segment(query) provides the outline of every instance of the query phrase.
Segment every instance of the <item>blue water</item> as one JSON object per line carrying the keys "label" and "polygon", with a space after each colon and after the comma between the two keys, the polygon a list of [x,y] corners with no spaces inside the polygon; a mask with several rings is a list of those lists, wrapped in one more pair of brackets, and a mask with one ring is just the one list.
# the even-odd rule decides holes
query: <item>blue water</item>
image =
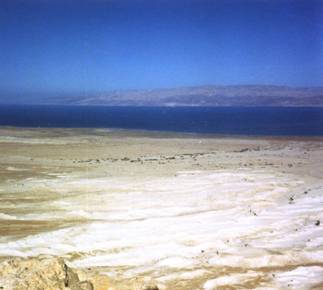
{"label": "blue water", "polygon": [[235,135],[310,136],[323,136],[323,108],[287,108],[265,107],[240,108],[236,107],[215,108],[195,107],[107,107],[93,106],[89,107],[81,106],[24,106],[0,105],[0,126],[34,127],[63,127],[67,128],[78,127],[112,128],[135,129],[203,133]]}

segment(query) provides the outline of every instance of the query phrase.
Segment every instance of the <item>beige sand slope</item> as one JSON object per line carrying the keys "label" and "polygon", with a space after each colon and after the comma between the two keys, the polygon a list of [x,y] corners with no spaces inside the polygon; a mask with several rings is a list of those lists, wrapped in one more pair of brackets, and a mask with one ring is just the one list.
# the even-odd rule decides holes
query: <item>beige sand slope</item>
{"label": "beige sand slope", "polygon": [[[161,289],[319,289],[323,287],[323,157],[323,140],[319,138],[312,139],[246,138],[236,138],[106,130],[56,129],[45,130],[2,128],[0,132],[0,255],[5,260],[12,257],[37,258],[56,256],[63,257],[68,265],[86,277],[96,274],[107,277],[110,289],[135,289],[140,281],[151,281]],[[14,289],[14,278],[8,274],[0,276],[0,286]]]}

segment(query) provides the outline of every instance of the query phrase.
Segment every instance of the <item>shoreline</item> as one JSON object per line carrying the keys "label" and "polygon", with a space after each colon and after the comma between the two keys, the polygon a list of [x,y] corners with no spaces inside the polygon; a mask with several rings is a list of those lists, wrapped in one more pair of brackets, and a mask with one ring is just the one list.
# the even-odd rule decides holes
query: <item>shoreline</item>
{"label": "shoreline", "polygon": [[24,130],[37,131],[41,130],[52,131],[58,130],[61,131],[71,131],[76,130],[82,132],[93,131],[93,133],[97,132],[118,134],[125,135],[129,137],[143,137],[147,136],[150,138],[176,138],[199,139],[228,139],[267,140],[278,140],[284,141],[284,140],[307,141],[323,141],[323,135],[264,135],[230,134],[207,133],[191,132],[159,130],[139,129],[135,129],[112,127],[42,127],[8,126],[0,125],[0,130],[15,130],[20,131]]}

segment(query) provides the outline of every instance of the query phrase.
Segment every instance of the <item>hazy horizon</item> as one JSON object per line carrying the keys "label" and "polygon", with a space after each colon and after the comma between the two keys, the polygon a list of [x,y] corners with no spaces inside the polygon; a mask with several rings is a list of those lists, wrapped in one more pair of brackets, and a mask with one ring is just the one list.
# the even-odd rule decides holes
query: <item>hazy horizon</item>
{"label": "hazy horizon", "polygon": [[9,96],[40,94],[56,95],[63,94],[87,94],[105,92],[116,90],[159,89],[179,87],[213,85],[273,85],[297,87],[322,87],[323,71],[323,57],[321,53],[323,46],[323,2],[314,0],[310,1],[263,1],[255,0],[241,1],[237,0],[207,1],[98,1],[39,1],[3,0],[0,5],[0,99]]}

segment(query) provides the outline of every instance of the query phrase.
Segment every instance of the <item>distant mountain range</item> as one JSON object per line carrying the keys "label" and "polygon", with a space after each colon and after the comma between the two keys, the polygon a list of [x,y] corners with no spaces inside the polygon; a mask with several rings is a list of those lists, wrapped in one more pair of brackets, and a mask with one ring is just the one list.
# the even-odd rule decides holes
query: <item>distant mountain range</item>
{"label": "distant mountain range", "polygon": [[297,87],[277,86],[249,85],[251,86],[202,86],[146,90],[118,90],[94,95],[83,95],[71,96],[63,95],[45,98],[44,96],[29,99],[38,104],[75,105],[94,105],[117,106],[286,106],[323,106],[323,87],[295,88]]}

